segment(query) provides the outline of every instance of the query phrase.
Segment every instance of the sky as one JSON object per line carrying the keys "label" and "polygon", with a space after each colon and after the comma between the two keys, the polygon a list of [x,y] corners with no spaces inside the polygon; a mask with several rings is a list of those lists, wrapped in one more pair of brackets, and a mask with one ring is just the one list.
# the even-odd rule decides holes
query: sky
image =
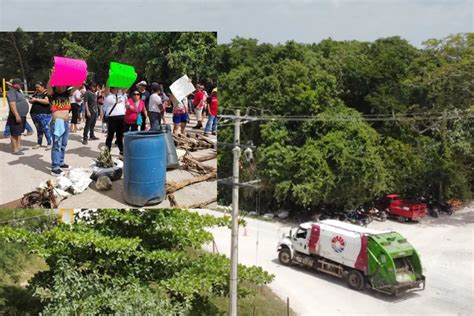
{"label": "sky", "polygon": [[443,38],[453,33],[474,32],[474,0],[264,0],[260,1],[240,0],[133,0],[81,0],[36,0],[0,0],[0,30],[7,31],[21,27],[27,31],[218,31],[218,43],[227,43],[237,36],[257,39],[261,42],[278,43],[294,40],[298,42],[311,43],[330,37],[336,40],[354,40],[371,41],[383,37],[398,35],[419,47],[424,40],[431,38]]}

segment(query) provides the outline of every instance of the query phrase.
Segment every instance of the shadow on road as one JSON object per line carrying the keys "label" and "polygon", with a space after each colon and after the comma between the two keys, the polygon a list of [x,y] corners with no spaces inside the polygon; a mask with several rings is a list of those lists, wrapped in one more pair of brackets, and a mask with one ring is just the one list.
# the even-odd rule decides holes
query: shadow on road
{"label": "shadow on road", "polygon": [[[130,208],[139,208],[139,206],[136,206],[126,203],[122,195],[123,193],[123,179],[118,179],[120,180],[113,181],[112,184],[112,189],[104,191],[97,190],[95,186],[96,182],[97,181],[92,181],[89,186],[89,190],[90,189],[98,193],[123,204],[127,204]],[[161,203],[164,203],[162,202],[158,204],[146,206],[148,208],[159,208]]]}
{"label": "shadow on road", "polygon": [[[282,268],[294,269],[300,273],[306,274],[308,277],[312,277],[316,278],[339,285],[346,288],[347,291],[356,291],[349,288],[344,280],[324,273],[325,272],[319,272],[315,270],[311,270],[297,265],[289,266],[285,266],[281,264],[277,258],[275,258],[271,262]],[[358,293],[376,298],[384,301],[390,303],[396,303],[419,297],[420,295],[415,292],[408,292],[401,295],[397,297],[384,294],[373,290],[367,289],[362,290],[364,291],[357,291]]]}
{"label": "shadow on road", "polygon": [[[0,142],[0,151],[3,152],[11,153],[12,149],[11,146],[10,141],[9,139],[7,143],[2,142],[1,144]],[[36,145],[36,142],[34,142],[22,139],[21,141],[22,147],[28,146],[29,147]]]}
{"label": "shadow on road", "polygon": [[38,154],[35,154],[31,156],[18,156],[17,160],[9,162],[8,161],[8,165],[12,166],[17,165],[25,165],[30,167],[34,169],[35,170],[41,171],[49,175],[50,173],[51,162],[50,161],[46,162],[47,161],[42,160],[42,156]]}

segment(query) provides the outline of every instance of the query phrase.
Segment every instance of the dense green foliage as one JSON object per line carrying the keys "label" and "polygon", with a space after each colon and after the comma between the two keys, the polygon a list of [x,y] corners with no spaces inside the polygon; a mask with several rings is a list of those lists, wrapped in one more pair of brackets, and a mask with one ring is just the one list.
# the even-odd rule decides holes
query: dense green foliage
{"label": "dense green foliage", "polygon": [[[295,211],[318,208],[322,204],[329,204],[342,208],[372,201],[383,194],[400,192],[411,199],[430,194],[444,198],[471,199],[474,183],[473,163],[474,47],[474,33],[454,35],[442,40],[428,40],[420,50],[398,37],[384,38],[370,42],[324,40],[317,44],[299,44],[291,41],[281,45],[259,44],[256,40],[236,38],[229,44],[218,46],[220,99],[223,114],[231,114],[235,108],[252,116],[263,116],[262,120],[245,122],[242,126],[242,143],[252,142],[257,148],[255,164],[250,164],[242,160],[241,181],[262,178],[262,185],[258,193],[243,188],[241,203],[243,209],[255,211],[255,197],[260,196],[262,211],[271,211],[281,207]],[[232,154],[229,149],[219,151],[219,176],[223,178],[231,175]],[[219,141],[232,142],[233,126],[225,123],[219,135]],[[268,120],[264,116],[308,116],[306,121]],[[221,186],[219,190],[220,202],[230,204],[230,188]]]}
{"label": "dense green foliage", "polygon": [[[195,313],[211,314],[218,311],[211,299],[228,295],[229,260],[223,255],[204,253],[200,250],[202,245],[212,241],[212,234],[206,230],[211,227],[229,225],[229,217],[218,218],[177,209],[141,210],[125,210],[103,209],[84,215],[72,225],[60,225],[37,233],[15,227],[5,226],[0,229],[0,237],[8,242],[26,245],[31,252],[45,259],[49,269],[36,274],[30,282],[29,287],[36,297],[41,298],[45,305],[43,312],[57,314],[108,314],[112,313],[173,315]],[[263,286],[274,278],[258,267],[239,266],[239,281]],[[240,293],[243,297],[254,292],[241,286]]]}
{"label": "dense green foliage", "polygon": [[167,86],[185,73],[196,82],[205,82],[213,86],[216,81],[216,34],[207,32],[59,32],[46,32],[32,33],[19,31],[0,33],[0,76],[7,79],[18,77],[27,79],[31,83],[48,80],[49,72],[53,65],[52,56],[62,56],[85,59],[88,65],[89,79],[104,84],[108,78],[109,64],[112,61],[133,65],[138,73],[138,80],[157,81]]}
{"label": "dense green foliage", "polygon": [[[25,271],[30,263],[36,264],[34,269],[41,269],[41,264],[37,257],[30,253],[24,245],[6,242],[4,239],[0,239],[0,310],[9,314],[16,314],[22,312],[34,312],[40,303],[38,299],[32,298],[20,285],[30,275],[26,275]],[[8,210],[0,209],[0,225],[9,225],[9,227],[20,227],[25,230],[32,232],[40,232],[50,228],[57,224],[56,216],[50,214],[49,211],[32,209],[24,209]]]}

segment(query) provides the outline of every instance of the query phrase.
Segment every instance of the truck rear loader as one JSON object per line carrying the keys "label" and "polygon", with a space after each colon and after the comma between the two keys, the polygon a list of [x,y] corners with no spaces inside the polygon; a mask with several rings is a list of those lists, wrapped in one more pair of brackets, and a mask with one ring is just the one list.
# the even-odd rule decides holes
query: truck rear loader
{"label": "truck rear loader", "polygon": [[297,264],[341,278],[346,280],[350,288],[357,290],[368,288],[384,293],[397,296],[407,291],[420,290],[425,289],[425,281],[419,256],[413,247],[399,233],[391,231],[378,231],[335,220],[324,220],[316,223],[308,222],[291,229],[288,235],[284,235],[278,244],[277,248],[279,261],[284,265]]}

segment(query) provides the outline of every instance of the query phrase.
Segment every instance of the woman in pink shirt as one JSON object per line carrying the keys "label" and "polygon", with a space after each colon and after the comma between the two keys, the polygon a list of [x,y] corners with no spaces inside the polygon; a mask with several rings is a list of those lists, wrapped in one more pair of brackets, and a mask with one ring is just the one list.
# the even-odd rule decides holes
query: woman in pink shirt
{"label": "woman in pink shirt", "polygon": [[131,98],[129,98],[126,107],[125,117],[124,132],[133,131],[138,131],[138,126],[141,126],[142,122],[146,120],[147,116],[147,113],[144,102],[141,99],[139,91],[134,91]]}

